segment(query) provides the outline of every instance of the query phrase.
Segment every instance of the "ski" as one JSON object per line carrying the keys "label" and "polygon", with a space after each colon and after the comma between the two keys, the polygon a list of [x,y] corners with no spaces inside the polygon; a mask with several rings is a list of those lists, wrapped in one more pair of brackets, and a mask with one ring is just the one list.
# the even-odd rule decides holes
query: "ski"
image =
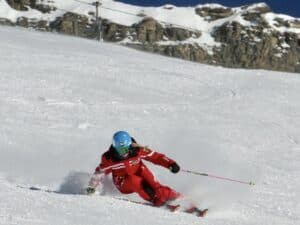
{"label": "ski", "polygon": [[48,189],[44,187],[32,186],[27,186],[17,185],[18,189],[19,188],[35,191],[39,191],[43,192],[52,193],[61,194],[60,192],[53,190]]}
{"label": "ski", "polygon": [[[169,202],[164,205],[165,206],[158,207],[153,205],[152,203],[148,202],[133,200],[127,198],[117,197],[111,197],[117,200],[124,201],[131,203],[147,206],[155,207],[165,209],[169,211],[174,213],[177,212],[181,212],[193,215],[200,217],[204,217],[207,215],[208,211],[208,209],[200,209],[194,205],[191,206],[191,207],[184,209],[182,209],[182,207],[180,204]],[[17,185],[17,187],[24,189],[35,191],[40,191],[48,193],[60,194],[64,194],[57,191],[48,189],[44,187],[32,186],[27,186]]]}
{"label": "ski", "polygon": [[165,207],[172,212],[175,212],[179,210],[180,208],[180,204],[173,205],[171,204],[166,204]]}
{"label": "ski", "polygon": [[199,217],[205,217],[207,215],[208,211],[208,209],[202,209],[204,210],[197,208],[199,207],[193,206],[185,210],[185,212],[190,214],[194,214]]}
{"label": "ski", "polygon": [[[160,208],[156,206],[149,202],[138,201],[129,199],[127,198],[113,197],[113,198],[118,200],[125,201],[136,204],[148,206],[155,207]],[[162,206],[162,208],[164,208],[170,211],[171,212],[175,212],[179,210],[180,208],[180,204],[172,204],[168,203]]]}
{"label": "ski", "polygon": [[[203,209],[203,210],[193,205],[190,207],[186,209],[180,209],[183,207],[179,204],[166,203],[165,205],[160,208],[166,209],[171,212],[181,212],[197,216],[198,217],[204,217],[207,215],[208,211],[208,209]],[[114,197],[114,199],[125,201],[132,203],[137,204],[154,207],[158,207],[148,202],[137,201],[125,198],[122,198]]]}

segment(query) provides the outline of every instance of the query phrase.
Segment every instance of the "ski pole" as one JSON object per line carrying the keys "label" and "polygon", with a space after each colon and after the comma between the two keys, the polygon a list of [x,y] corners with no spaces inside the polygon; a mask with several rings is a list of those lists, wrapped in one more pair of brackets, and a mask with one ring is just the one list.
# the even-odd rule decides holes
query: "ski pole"
{"label": "ski pole", "polygon": [[242,181],[234,179],[222,177],[220,176],[211,175],[206,173],[202,173],[189,170],[186,170],[182,169],[181,171],[183,172],[192,174],[201,176],[205,176],[218,179],[225,180],[233,182],[235,182],[243,184],[251,185],[255,185],[255,183],[251,181],[249,182]]}

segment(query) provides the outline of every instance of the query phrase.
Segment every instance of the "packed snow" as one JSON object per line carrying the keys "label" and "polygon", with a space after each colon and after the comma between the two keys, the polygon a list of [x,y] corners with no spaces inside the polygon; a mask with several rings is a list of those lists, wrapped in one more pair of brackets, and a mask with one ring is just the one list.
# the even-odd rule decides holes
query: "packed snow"
{"label": "packed snow", "polygon": [[[299,101],[300,75],[259,70],[238,70],[209,66],[137,51],[116,45],[65,36],[0,26],[0,147],[0,224],[6,225],[61,224],[83,225],[104,224],[109,225],[122,224],[167,225],[171,224],[258,225],[295,225],[300,223],[300,135],[300,105]],[[100,155],[110,146],[112,134],[118,130],[127,130],[140,142],[175,159],[182,168],[245,181],[254,181],[256,185],[252,186],[183,173],[174,175],[164,168],[148,164],[160,181],[191,197],[201,207],[210,208],[208,216],[202,219],[182,213],[171,213],[163,209],[140,205],[115,199],[121,196],[106,179],[104,196],[90,196],[80,195],[94,169],[100,161]],[[38,191],[30,190],[31,185],[49,191]],[[134,194],[125,197],[132,199],[139,199]]]}

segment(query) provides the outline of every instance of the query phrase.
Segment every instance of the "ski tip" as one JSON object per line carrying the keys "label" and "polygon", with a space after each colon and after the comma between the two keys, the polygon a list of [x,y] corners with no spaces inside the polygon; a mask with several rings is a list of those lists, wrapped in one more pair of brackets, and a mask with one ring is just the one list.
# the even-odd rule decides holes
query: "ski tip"
{"label": "ski tip", "polygon": [[166,205],[167,209],[168,209],[172,212],[178,211],[180,207],[180,205],[179,204],[175,205],[166,204],[168,205]]}
{"label": "ski tip", "polygon": [[203,209],[205,210],[199,210],[198,212],[198,216],[201,217],[205,217],[207,215],[208,211],[208,209]]}
{"label": "ski tip", "polygon": [[193,214],[199,217],[205,217],[207,214],[208,213],[208,209],[202,209],[204,210],[197,208],[199,207],[193,206],[191,206],[191,207],[185,210],[184,212],[191,214]]}

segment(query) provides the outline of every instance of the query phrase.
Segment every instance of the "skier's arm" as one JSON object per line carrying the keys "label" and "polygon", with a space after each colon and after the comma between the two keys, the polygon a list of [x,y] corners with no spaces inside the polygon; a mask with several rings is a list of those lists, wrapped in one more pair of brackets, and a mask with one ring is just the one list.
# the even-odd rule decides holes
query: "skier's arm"
{"label": "skier's arm", "polygon": [[162,166],[171,170],[171,172],[176,173],[180,170],[180,168],[178,164],[173,160],[164,155],[164,154],[156,152],[146,147],[144,147],[141,151],[140,149],[141,158],[142,158],[155,164],[158,165]]}
{"label": "skier's arm", "polygon": [[87,188],[86,189],[87,194],[93,194],[98,186],[102,184],[104,177],[105,176],[104,173],[97,173],[95,172],[92,176],[90,180]]}
{"label": "skier's arm", "polygon": [[86,190],[88,194],[93,194],[95,191],[97,187],[101,185],[103,181],[105,176],[109,174],[111,171],[109,163],[106,159],[105,156],[102,156],[102,159],[100,165],[96,167],[95,171],[90,180],[88,186]]}

